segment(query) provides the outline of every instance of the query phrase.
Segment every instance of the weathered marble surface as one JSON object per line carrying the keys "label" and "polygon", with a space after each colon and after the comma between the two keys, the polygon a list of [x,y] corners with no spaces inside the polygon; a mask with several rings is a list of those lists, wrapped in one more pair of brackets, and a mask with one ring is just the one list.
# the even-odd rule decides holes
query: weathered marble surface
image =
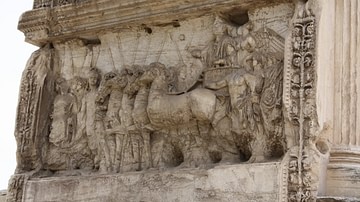
{"label": "weathered marble surface", "polygon": [[[41,6],[24,14],[20,20],[18,28],[24,32],[28,41],[42,47],[29,58],[22,78],[15,136],[18,144],[18,165],[9,187],[10,193],[9,201],[20,201],[23,193],[33,189],[33,179],[41,176],[40,184],[56,177],[64,177],[51,181],[47,187],[58,186],[57,180],[64,180],[71,175],[81,176],[140,171],[146,175],[154,169],[169,171],[185,168],[193,168],[187,172],[192,173],[197,169],[217,165],[279,161],[289,146],[283,128],[283,105],[282,98],[285,40],[289,32],[289,26],[295,5],[286,1],[225,1],[209,2],[200,0],[185,6],[178,6],[182,2],[150,1],[133,2],[104,0],[94,3],[93,1],[68,3],[64,2],[57,6]],[[278,200],[279,196],[287,198],[286,192],[272,191],[272,199]],[[253,191],[250,183],[248,193],[237,193],[235,198],[247,197]],[[30,196],[47,197],[37,189]],[[287,175],[281,179],[282,186],[287,186]],[[230,177],[228,172],[215,169],[225,177]],[[73,193],[77,197],[88,197],[83,193]],[[178,183],[174,179],[169,183]],[[26,202],[32,198],[23,198]],[[271,180],[267,183],[280,182]],[[139,7],[150,8],[144,10]]]}
{"label": "weathered marble surface", "polygon": [[125,202],[130,201],[146,201],[187,202],[192,201],[197,202],[234,201],[251,201],[255,202],[270,201],[277,201],[279,198],[279,179],[280,163],[275,163],[248,164],[223,166],[219,166],[209,170],[197,169],[198,170],[190,169],[159,171],[137,172],[123,174],[107,175],[99,175],[84,177],[72,177],[37,179],[31,179],[26,184],[24,200],[30,202],[43,202],[47,201],[58,202],[67,201],[102,202],[121,201]]}
{"label": "weathered marble surface", "polygon": [[[280,158],[292,144],[284,134],[282,93],[285,40],[295,5],[287,3],[263,7],[255,7],[246,14],[236,10],[226,14],[231,15],[235,13],[240,16],[232,17],[213,13],[164,25],[142,25],[138,27],[128,27],[110,32],[103,30],[92,35],[97,38],[77,37],[68,40],[52,39],[52,43],[41,48],[32,55],[23,74],[20,95],[15,135],[18,143],[18,160],[17,173],[50,171],[55,172],[67,170],[89,170],[105,172],[122,172],[144,170],[150,168],[197,167],[215,163],[261,162],[267,159]],[[238,9],[245,9],[248,4],[242,4]],[[75,10],[79,8],[69,6]],[[215,3],[216,8],[221,6]]]}
{"label": "weathered marble surface", "polygon": [[[18,167],[16,173],[10,181],[8,201],[243,201],[315,201],[318,196],[359,196],[359,118],[358,80],[360,3],[356,0],[218,0],[171,1],[165,0],[118,1],[114,0],[85,1],[81,0],[35,0],[34,9],[23,14],[18,27],[25,35],[26,41],[42,47],[31,56],[22,77],[16,130]],[[317,200],[343,200],[329,197],[323,197]],[[214,165],[219,165],[213,169],[203,170]],[[276,163],[258,163],[271,161]]]}
{"label": "weathered marble surface", "polygon": [[0,190],[0,202],[6,202],[6,192],[7,194],[6,190],[2,190],[1,192]]}
{"label": "weathered marble surface", "polygon": [[[290,3],[290,0],[219,0],[215,1],[199,0],[189,2],[185,0],[178,1],[158,0],[144,0],[140,1],[120,0],[97,0],[95,1],[86,1],[82,3],[62,6],[48,7],[34,9],[23,14],[19,22],[18,28],[25,33],[27,41],[34,44],[41,45],[48,43],[49,41],[69,39],[76,37],[87,38],[93,38],[95,33],[107,31],[121,30],[125,28],[145,25],[149,26],[158,25],[163,26],[175,24],[179,21],[186,19],[199,17],[210,13],[225,12],[232,9],[239,13],[243,13],[256,7],[265,7],[268,5],[272,6],[281,3]],[[44,3],[49,0],[43,0]]]}
{"label": "weathered marble surface", "polygon": [[359,197],[360,199],[360,166],[355,165],[343,164],[332,164],[328,166],[327,177],[327,185],[326,192],[329,193],[334,196],[344,196],[342,197],[348,196]]}
{"label": "weathered marble surface", "polygon": [[315,201],[320,202],[356,202],[360,201],[360,199],[359,198],[347,197],[320,197]]}
{"label": "weathered marble surface", "polygon": [[[340,197],[353,196],[360,197],[360,123],[360,99],[359,95],[360,83],[360,20],[360,2],[356,0],[333,0],[329,1],[324,1],[323,18],[329,21],[326,28],[326,32],[334,33],[324,38],[324,43],[321,43],[321,47],[325,45],[323,54],[328,54],[329,60],[320,65],[324,67],[323,72],[326,70],[329,75],[333,74],[332,85],[328,85],[328,97],[333,96],[333,101],[324,101],[322,105],[326,108],[326,103],[333,104],[328,110],[329,116],[334,118],[328,122],[330,128],[328,137],[331,145],[327,179],[327,189],[326,194]],[[332,44],[328,50],[325,43]],[[332,112],[335,116],[331,116]]]}

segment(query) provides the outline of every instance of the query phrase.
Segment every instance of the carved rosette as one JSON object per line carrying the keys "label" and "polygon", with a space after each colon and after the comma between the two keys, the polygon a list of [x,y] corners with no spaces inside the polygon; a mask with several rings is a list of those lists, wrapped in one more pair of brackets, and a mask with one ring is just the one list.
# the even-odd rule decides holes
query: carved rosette
{"label": "carved rosette", "polygon": [[317,189],[314,184],[317,176],[313,174],[311,167],[314,162],[311,153],[310,147],[315,139],[315,134],[317,123],[315,96],[316,87],[315,60],[315,16],[309,10],[305,9],[294,19],[291,41],[291,55],[290,62],[286,76],[290,79],[289,88],[290,97],[289,114],[289,119],[293,127],[296,128],[295,133],[296,138],[294,146],[290,148],[288,166],[288,201],[316,201]]}

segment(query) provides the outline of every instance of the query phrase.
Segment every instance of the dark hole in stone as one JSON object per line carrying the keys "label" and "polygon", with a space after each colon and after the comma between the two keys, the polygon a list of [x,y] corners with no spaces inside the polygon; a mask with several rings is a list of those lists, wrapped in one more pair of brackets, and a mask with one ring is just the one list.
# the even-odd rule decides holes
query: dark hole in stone
{"label": "dark hole in stone", "polygon": [[249,18],[248,13],[247,11],[240,8],[236,8],[231,10],[226,12],[227,13],[222,13],[222,17],[227,21],[230,23],[235,24],[233,25],[241,26],[249,22]]}
{"label": "dark hole in stone", "polygon": [[321,140],[320,140],[316,142],[316,147],[319,151],[320,152],[323,154],[325,154],[329,152],[329,147],[327,143]]}
{"label": "dark hole in stone", "polygon": [[152,29],[148,27],[144,27],[145,32],[149,33],[147,34],[152,34]]}
{"label": "dark hole in stone", "polygon": [[184,155],[179,147],[175,146],[174,145],[173,154],[173,163],[172,161],[173,167],[176,167],[180,165],[184,162]]}
{"label": "dark hole in stone", "polygon": [[101,43],[100,39],[96,38],[91,38],[93,39],[84,39],[86,45],[100,45]]}
{"label": "dark hole in stone", "polygon": [[221,161],[222,157],[222,156],[221,152],[217,151],[209,151],[209,153],[211,160],[213,163],[217,163]]}
{"label": "dark hole in stone", "polygon": [[54,49],[54,47],[53,43],[49,43],[49,47],[50,49]]}
{"label": "dark hole in stone", "polygon": [[173,27],[180,27],[180,24],[178,20],[174,20],[173,23],[172,21]]}

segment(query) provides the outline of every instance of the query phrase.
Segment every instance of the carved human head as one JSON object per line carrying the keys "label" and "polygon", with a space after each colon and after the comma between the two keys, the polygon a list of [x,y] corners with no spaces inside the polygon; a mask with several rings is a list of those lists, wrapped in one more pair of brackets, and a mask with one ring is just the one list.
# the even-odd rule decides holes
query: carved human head
{"label": "carved human head", "polygon": [[69,85],[68,85],[66,80],[63,78],[61,77],[57,79],[55,83],[55,87],[57,92],[60,94],[68,93],[69,89]]}
{"label": "carved human head", "polygon": [[256,47],[256,42],[254,38],[250,36],[249,36],[241,43],[241,47],[245,50],[251,53],[251,52],[255,51]]}
{"label": "carved human head", "polygon": [[235,47],[229,44],[226,46],[226,51],[228,56],[233,54],[235,51]]}
{"label": "carved human head", "polygon": [[264,65],[265,63],[266,65],[266,59],[262,55],[258,53],[254,53],[253,56],[253,68],[256,69],[262,69]]}
{"label": "carved human head", "polygon": [[225,21],[221,18],[222,17],[217,16],[216,15],[213,25],[213,32],[215,36],[219,36],[224,35],[225,32],[226,34],[227,28]]}
{"label": "carved human head", "polygon": [[87,89],[87,83],[86,79],[82,78],[78,76],[74,77],[71,81],[71,92],[76,93],[81,93]]}
{"label": "carved human head", "polygon": [[88,78],[89,86],[98,86],[99,84],[100,78],[100,74],[98,69],[93,67],[93,68],[90,69],[88,73]]}
{"label": "carved human head", "polygon": [[249,22],[241,26],[237,29],[237,35],[240,36],[244,36],[244,37],[248,35],[253,29],[254,26],[252,22]]}

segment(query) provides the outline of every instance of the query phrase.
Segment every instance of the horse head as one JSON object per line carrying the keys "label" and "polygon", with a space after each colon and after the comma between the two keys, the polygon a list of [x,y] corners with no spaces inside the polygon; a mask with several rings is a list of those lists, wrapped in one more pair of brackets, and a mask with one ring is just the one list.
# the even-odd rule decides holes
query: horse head
{"label": "horse head", "polygon": [[123,75],[116,72],[116,71],[113,71],[109,72],[104,75],[99,87],[97,95],[96,100],[97,103],[102,104],[105,100],[106,97],[110,95],[113,90],[119,90],[123,89],[126,85],[127,83],[126,76]]}
{"label": "horse head", "polygon": [[139,76],[138,82],[142,83],[143,84],[147,84],[152,83],[155,79],[160,77],[165,79],[166,77],[166,69],[164,64],[157,62],[155,62],[150,64],[147,70],[146,69],[140,78]]}

